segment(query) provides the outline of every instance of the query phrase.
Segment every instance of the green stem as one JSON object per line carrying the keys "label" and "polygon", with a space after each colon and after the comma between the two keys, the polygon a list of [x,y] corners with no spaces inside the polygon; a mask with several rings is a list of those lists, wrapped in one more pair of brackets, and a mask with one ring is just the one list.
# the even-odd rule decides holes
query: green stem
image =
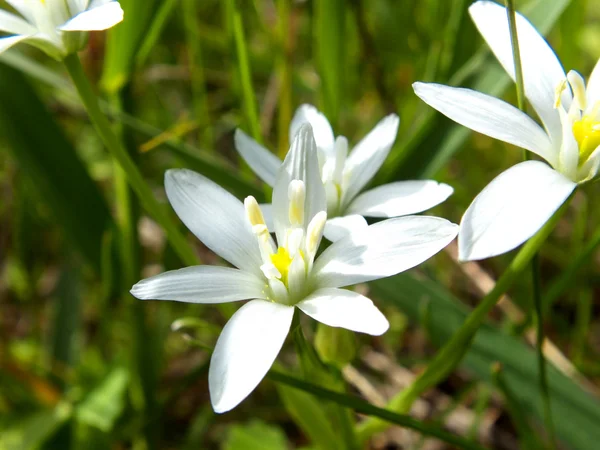
{"label": "green stem", "polygon": [[211,125],[203,63],[201,40],[198,31],[199,27],[197,10],[198,0],[184,0],[182,5],[184,26],[186,34],[188,53],[188,64],[190,72],[192,96],[192,102],[196,119],[201,129],[200,136],[202,144],[206,147],[208,151],[214,153],[214,138]]}
{"label": "green stem", "polygon": [[[540,264],[537,253],[532,259],[531,265],[534,306],[534,311],[536,323],[536,348],[538,364],[540,387],[542,397],[544,413],[544,419],[553,448],[555,446],[555,440],[550,398],[548,387],[546,362],[543,351],[544,334],[543,325],[543,313],[541,293]],[[512,51],[515,70],[515,77],[518,108],[525,113],[525,98],[523,74],[516,22],[516,13],[514,0],[506,0],[506,5],[511,38]],[[527,151],[523,149],[525,161],[529,159],[529,155]]]}
{"label": "green stem", "polygon": [[185,264],[190,265],[198,264],[199,260],[183,236],[172,221],[164,208],[156,199],[133,161],[120,141],[112,130],[111,125],[106,116],[101,110],[97,98],[76,54],[72,54],[63,60],[92,122],[100,136],[104,144],[126,174],[128,182],[139,198],[142,205],[164,229],[168,239],[176,252]]}
{"label": "green stem", "polygon": [[242,90],[245,114],[253,138],[259,142],[262,142],[261,133],[256,104],[256,100],[251,77],[251,70],[248,55],[241,14],[234,0],[229,0],[231,4],[228,9],[232,17],[232,29],[234,37],[237,57],[238,61],[238,68]]}
{"label": "green stem", "polygon": [[282,373],[274,370],[270,370],[266,377],[276,382],[284,384],[294,388],[311,394],[322,400],[328,400],[351,409],[358,413],[377,417],[386,423],[397,425],[417,431],[425,435],[434,437],[450,444],[458,448],[466,450],[485,450],[485,448],[471,441],[447,432],[442,429],[417,420],[407,415],[401,415],[385,409],[379,408],[352,396],[330,390]]}
{"label": "green stem", "polygon": [[521,62],[521,57],[517,33],[515,5],[514,4],[514,0],[505,0],[506,4],[509,25],[513,57],[515,69],[515,81],[517,89],[517,102],[519,109],[523,111],[525,108],[525,99],[523,73]]}
{"label": "green stem", "polygon": [[[531,260],[542,245],[566,210],[570,201],[576,190],[574,190],[561,206],[536,234],[524,245],[503,274],[498,280],[493,288],[470,314],[459,329],[434,357],[425,370],[405,389],[392,399],[388,405],[389,409],[399,413],[408,413],[415,400],[423,393],[443,380],[454,371],[467,351],[473,338],[491,310],[502,296],[512,285],[516,279],[529,264]],[[377,419],[368,419],[361,424],[358,429],[358,435],[361,442],[365,441],[376,432],[383,431],[386,427],[385,422]]]}

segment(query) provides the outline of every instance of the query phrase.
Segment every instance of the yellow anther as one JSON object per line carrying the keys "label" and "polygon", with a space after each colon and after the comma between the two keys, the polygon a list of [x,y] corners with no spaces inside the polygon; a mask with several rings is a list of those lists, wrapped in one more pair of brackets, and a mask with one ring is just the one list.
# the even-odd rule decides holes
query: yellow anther
{"label": "yellow anther", "polygon": [[577,103],[580,110],[585,110],[587,106],[586,91],[585,82],[582,76],[577,72],[572,70],[567,73],[567,78],[573,92],[574,98]]}
{"label": "yellow anther", "polygon": [[568,81],[567,79],[562,80],[560,83],[556,88],[555,91],[555,99],[554,108],[556,109],[560,107],[561,105],[561,100],[562,92],[566,89]]}
{"label": "yellow anther", "polygon": [[289,185],[288,189],[289,209],[289,220],[292,226],[302,226],[304,221],[304,209],[306,192],[304,182],[300,180],[292,180]]}
{"label": "yellow anther", "polygon": [[259,225],[265,225],[264,217],[260,208],[256,200],[253,196],[249,196],[244,200],[244,204],[247,217],[250,223],[253,227]]}
{"label": "yellow anther", "polygon": [[316,252],[322,236],[325,224],[327,220],[327,213],[324,211],[320,211],[322,212],[317,213],[310,222],[307,228],[306,244],[306,248],[309,255],[314,255]]}

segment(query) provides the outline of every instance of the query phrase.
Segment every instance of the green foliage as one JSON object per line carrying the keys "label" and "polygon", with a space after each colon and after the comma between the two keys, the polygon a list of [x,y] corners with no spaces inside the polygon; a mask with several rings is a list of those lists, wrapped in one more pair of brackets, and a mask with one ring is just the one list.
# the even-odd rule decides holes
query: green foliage
{"label": "green foliage", "polygon": [[[213,414],[206,383],[210,353],[225,321],[239,305],[221,308],[175,303],[138,302],[128,294],[132,280],[181,266],[181,260],[224,264],[188,233],[166,204],[162,180],[168,168],[185,167],[202,173],[242,199],[250,194],[267,203],[271,192],[242,166],[233,147],[233,130],[239,126],[282,157],[287,149],[289,121],[299,103],[317,104],[330,120],[336,135],[346,135],[353,144],[388,112],[401,115],[401,128],[391,154],[373,183],[432,177],[453,185],[456,194],[432,213],[457,222],[475,194],[502,170],[520,159],[520,152],[454,124],[415,98],[410,84],[418,80],[468,87],[516,102],[510,81],[480,38],[468,15],[469,0],[315,0],[311,2],[236,0],[121,0],[126,20],[110,31],[91,33],[88,48],[80,54],[79,82],[90,79],[87,102],[100,92],[94,123],[101,116],[103,134],[113,134],[129,165],[123,174],[98,136],[65,69],[36,50],[23,45],[0,55],[0,422],[0,450],[132,448],[136,450],[171,449],[279,450],[297,448],[329,450],[355,448],[376,417],[379,430],[393,424],[459,448],[479,448],[482,433],[489,448],[502,447],[498,435],[525,449],[540,449],[546,442],[535,352],[524,338],[532,322],[528,279],[515,277],[511,295],[517,315],[497,310],[455,357],[466,355],[448,383],[425,395],[432,408],[425,421],[378,407],[401,389],[397,374],[420,374],[479,303],[472,290],[483,270],[496,280],[512,262],[509,254],[463,270],[442,255],[410,273],[362,286],[392,322],[403,325],[382,337],[359,336],[336,328],[295,323],[292,345],[285,346],[269,378],[232,413]],[[600,438],[598,318],[596,301],[600,215],[594,205],[598,184],[584,185],[540,252],[547,333],[564,367],[549,366],[549,387],[560,448],[589,450]],[[567,67],[589,74],[599,57],[598,0],[516,0],[516,4],[547,37]],[[449,417],[461,407],[474,422],[455,430]],[[384,445],[409,446],[414,440],[390,434],[381,438]],[[146,209],[139,208],[127,185],[132,175]],[[511,426],[501,419],[483,428],[486,417],[510,417]],[[384,357],[389,364],[383,368],[373,362],[373,355]],[[434,409],[449,396],[453,404]]]}

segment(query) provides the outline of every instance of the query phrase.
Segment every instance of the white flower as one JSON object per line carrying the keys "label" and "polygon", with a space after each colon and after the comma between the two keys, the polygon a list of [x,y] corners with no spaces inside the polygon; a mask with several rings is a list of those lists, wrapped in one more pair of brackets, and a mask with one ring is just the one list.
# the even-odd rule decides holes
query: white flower
{"label": "white flower", "polygon": [[[476,131],[528,150],[543,158],[548,164],[538,161],[522,162],[500,174],[476,197],[462,218],[459,235],[459,259],[464,260],[478,260],[504,253],[517,247],[536,233],[573,191],[577,184],[590,180],[597,176],[600,162],[600,63],[596,65],[589,79],[587,90],[583,78],[573,70],[566,74],[552,49],[527,19],[517,13],[517,30],[523,73],[525,94],[544,127],[523,112],[503,101],[472,90],[425,83],[414,83],[415,93],[428,104],[453,120]],[[472,19],[503,67],[514,80],[515,74],[507,14],[505,7],[489,1],[477,1],[469,9]]]}
{"label": "white flower", "polygon": [[[291,141],[302,124],[310,123],[313,129],[318,150],[320,171],[326,192],[328,221],[323,235],[333,242],[349,232],[361,230],[368,226],[364,217],[390,218],[422,212],[446,200],[454,190],[448,185],[427,180],[396,182],[380,186],[359,194],[380,168],[389,153],[397,133],[399,122],[398,116],[393,114],[386,117],[378,123],[376,127],[348,153],[348,140],[342,136],[335,138],[331,127],[326,117],[313,106],[305,104],[298,108],[290,125],[289,135]],[[276,156],[238,129],[235,136],[235,142],[237,150],[249,165],[264,182],[273,187],[276,174],[281,162]]]}
{"label": "white flower", "polygon": [[22,17],[4,10],[0,10],[0,31],[12,35],[0,38],[0,53],[19,42],[23,41],[39,48],[55,59],[64,59],[68,54],[78,51],[83,47],[86,37],[86,31],[103,30],[110,28],[123,20],[123,12],[118,1],[108,0],[7,0],[8,4],[14,8]]}
{"label": "white flower", "polygon": [[456,236],[458,227],[444,219],[420,216],[386,220],[337,241],[315,259],[326,218],[326,198],[319,174],[315,141],[310,126],[306,124],[298,133],[274,183],[273,200],[274,223],[277,245],[270,234],[256,200],[250,196],[242,203],[213,182],[190,170],[171,170],[166,173],[165,185],[169,201],[183,222],[206,246],[236,267],[196,266],[168,272],[140,281],[130,292],[139,299],[171,300],[196,303],[218,303],[250,299],[227,323],[216,344],[209,370],[209,385],[213,410],[220,413],[232,409],[251,393],[268,371],[281,348],[289,330],[296,307],[315,319],[330,326],[376,335],[384,333],[388,327],[388,322],[371,300],[357,293],[339,288],[396,274],[415,266],[438,252]]}

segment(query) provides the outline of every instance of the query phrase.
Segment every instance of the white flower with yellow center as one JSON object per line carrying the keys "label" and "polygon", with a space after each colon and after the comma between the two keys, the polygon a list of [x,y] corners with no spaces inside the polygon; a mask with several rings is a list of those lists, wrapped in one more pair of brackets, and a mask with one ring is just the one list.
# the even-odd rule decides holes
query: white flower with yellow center
{"label": "white flower with yellow center", "polygon": [[[375,175],[387,157],[397,134],[399,119],[394,113],[381,120],[372,131],[349,152],[347,139],[341,135],[335,138],[332,128],[325,116],[313,106],[305,104],[298,108],[290,125],[289,135],[291,141],[303,123],[309,123],[313,128],[318,151],[321,176],[326,192],[328,221],[325,228],[324,234],[327,239],[334,241],[353,231],[357,231],[368,227],[364,217],[389,218],[419,213],[433,207],[447,199],[454,190],[448,185],[427,180],[403,181],[383,185],[361,193],[363,189]],[[241,131],[236,130],[235,141],[237,150],[249,165],[264,182],[273,187],[277,171],[281,164],[279,158]],[[271,215],[266,211],[267,219]]]}
{"label": "white flower with yellow center", "polygon": [[210,180],[190,170],[169,170],[164,179],[169,201],[183,222],[205,245],[237,268],[210,266],[196,266],[168,272],[140,281],[130,292],[139,299],[171,300],[195,303],[219,303],[250,299],[226,324],[216,344],[209,370],[209,386],[213,409],[220,413],[232,409],[251,393],[268,371],[284,343],[296,307],[315,319],[330,326],[376,335],[384,334],[389,324],[370,299],[342,287],[393,275],[415,266],[444,248],[457,234],[457,226],[441,218],[418,216],[386,220],[337,241],[315,258],[326,219],[326,197],[319,173],[315,141],[310,126],[306,125],[298,133],[274,183],[273,206],[276,241],[270,235],[260,208],[252,196],[242,203]]}
{"label": "white flower with yellow center", "polygon": [[110,28],[123,20],[123,12],[118,1],[110,0],[6,0],[22,17],[4,10],[0,10],[0,32],[8,33],[12,35],[0,38],[0,53],[22,41],[38,47],[52,57],[61,60],[70,54],[80,50],[84,46],[88,31],[103,30]]}
{"label": "white flower with yellow center", "polygon": [[[414,88],[417,95],[428,104],[453,120],[476,131],[533,152],[547,162],[528,161],[517,164],[496,177],[474,200],[462,218],[459,235],[459,256],[461,260],[479,260],[507,252],[520,245],[536,233],[573,191],[576,185],[597,177],[600,161],[600,62],[593,70],[586,89],[584,80],[577,72],[571,71],[566,74],[552,49],[527,19],[517,13],[517,30],[523,74],[525,95],[542,123],[543,127],[525,113],[501,100],[472,90],[427,83],[415,83]],[[469,12],[478,29],[503,67],[514,80],[515,73],[507,13],[504,7],[490,1],[479,1],[470,6]]]}

